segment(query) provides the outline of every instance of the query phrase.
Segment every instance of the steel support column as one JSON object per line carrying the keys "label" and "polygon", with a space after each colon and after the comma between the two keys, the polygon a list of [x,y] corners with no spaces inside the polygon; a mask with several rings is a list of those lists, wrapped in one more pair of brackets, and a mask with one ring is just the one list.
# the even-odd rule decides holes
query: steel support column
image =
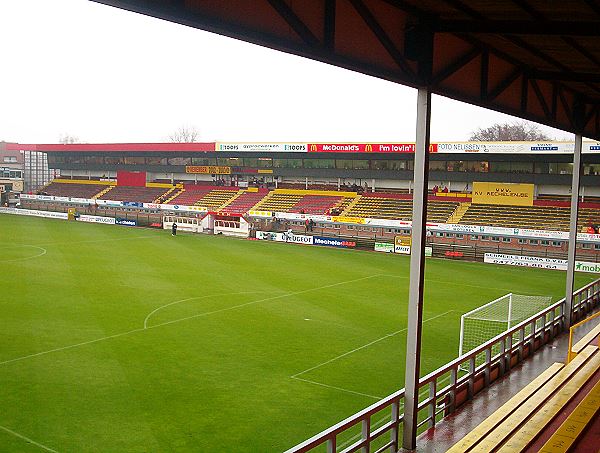
{"label": "steel support column", "polygon": [[575,135],[575,146],[573,158],[573,167],[571,193],[570,224],[569,229],[568,259],[567,268],[565,307],[565,328],[571,327],[572,321],[573,293],[576,251],[577,229],[578,204],[580,185],[581,156],[582,148],[582,135],[579,133]]}
{"label": "steel support column", "polygon": [[420,375],[420,368],[424,275],[427,201],[428,187],[430,125],[431,93],[430,88],[419,88],[417,98],[416,144],[415,149],[412,227],[412,239],[410,263],[407,340],[406,352],[404,417],[403,434],[403,447],[408,450],[414,450],[416,446],[418,408],[418,383]]}

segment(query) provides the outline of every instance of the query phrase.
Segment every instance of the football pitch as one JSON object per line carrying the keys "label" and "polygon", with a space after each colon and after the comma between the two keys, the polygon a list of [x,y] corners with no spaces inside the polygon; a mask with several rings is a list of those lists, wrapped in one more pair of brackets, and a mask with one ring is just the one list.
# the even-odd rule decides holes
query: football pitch
{"label": "football pitch", "polygon": [[[0,215],[0,320],[0,452],[275,452],[284,450],[403,387],[409,258],[405,256],[198,235],[172,235],[167,231]],[[565,272],[433,259],[428,259],[426,267],[422,369],[424,375],[457,356],[461,314],[510,292],[553,296],[553,302],[564,296]],[[576,274],[576,288],[594,280],[593,275]]]}

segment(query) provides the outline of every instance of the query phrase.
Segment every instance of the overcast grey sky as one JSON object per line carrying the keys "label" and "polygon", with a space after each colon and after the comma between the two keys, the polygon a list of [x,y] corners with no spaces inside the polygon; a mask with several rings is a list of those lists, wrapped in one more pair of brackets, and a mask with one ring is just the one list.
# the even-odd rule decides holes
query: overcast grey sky
{"label": "overcast grey sky", "polygon": [[[145,142],[168,141],[169,134],[182,125],[196,127],[203,141],[400,142],[414,141],[416,90],[332,66],[84,0],[0,0],[0,40],[2,63],[0,74],[0,140],[35,143],[55,143],[62,134],[71,134],[86,142]],[[432,109],[432,141],[465,141],[472,130],[501,121],[512,121],[513,117],[435,96]],[[553,138],[570,139],[570,134],[544,127]]]}

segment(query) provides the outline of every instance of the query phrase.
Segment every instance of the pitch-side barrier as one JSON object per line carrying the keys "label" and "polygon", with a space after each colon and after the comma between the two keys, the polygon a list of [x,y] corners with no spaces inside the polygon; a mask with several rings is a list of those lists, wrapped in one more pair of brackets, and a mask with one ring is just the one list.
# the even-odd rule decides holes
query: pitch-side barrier
{"label": "pitch-side barrier", "polygon": [[[514,366],[533,354],[557,335],[565,331],[565,298],[474,349],[421,378],[418,383],[419,398],[418,411],[420,432],[433,427],[442,419],[450,414],[492,382],[510,372]],[[300,453],[309,452],[318,447],[325,447],[328,453],[366,451],[377,453],[387,452],[394,453],[400,449],[403,418],[403,406],[405,390],[401,389],[290,449],[285,453]],[[574,292],[572,320],[582,320],[595,307],[600,304],[600,278]],[[483,364],[475,366],[479,356],[484,356]],[[352,437],[358,430],[360,435]]]}

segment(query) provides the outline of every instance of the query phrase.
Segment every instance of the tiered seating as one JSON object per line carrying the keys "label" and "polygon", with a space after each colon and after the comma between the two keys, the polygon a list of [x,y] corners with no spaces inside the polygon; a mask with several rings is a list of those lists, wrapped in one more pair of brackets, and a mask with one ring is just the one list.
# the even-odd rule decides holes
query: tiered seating
{"label": "tiered seating", "polygon": [[216,210],[234,197],[238,193],[237,190],[221,189],[212,189],[202,197],[195,202],[195,205],[205,207],[211,210]]}
{"label": "tiered seating", "polygon": [[584,208],[580,207],[578,213],[578,222],[579,226],[586,226],[590,224],[596,225],[600,225],[600,209],[594,208]]}
{"label": "tiered seating", "polygon": [[267,195],[268,191],[266,190],[256,192],[252,192],[244,191],[241,195],[236,198],[229,204],[224,207],[220,211],[224,212],[235,213],[245,213],[252,209],[257,203]]}
{"label": "tiered seating", "polygon": [[[409,221],[412,217],[412,200],[395,198],[377,197],[363,195],[363,197],[349,210],[344,214],[351,217],[362,217],[395,219]],[[454,211],[459,204],[455,202],[445,202],[429,201],[428,205],[427,220],[434,222],[445,222]]]}
{"label": "tiered seating", "polygon": [[334,208],[341,213],[346,210],[351,203],[357,198],[355,197],[344,197]]}
{"label": "tiered seating", "polygon": [[256,210],[268,211],[285,212],[289,212],[303,197],[303,195],[299,194],[275,193],[277,192],[273,193],[260,203],[256,206]]}
{"label": "tiered seating", "polygon": [[[448,451],[452,453],[503,451],[510,452],[533,451],[566,452],[576,445],[586,425],[600,409],[599,387],[600,375],[600,353],[596,345],[586,345],[574,359],[566,365],[555,363],[530,383]],[[561,412],[563,416],[568,413],[567,419],[558,429],[552,423]],[[578,404],[577,408],[584,407],[584,411],[573,409],[573,403]],[[535,444],[545,442],[543,447]],[[560,442],[552,442],[553,438]]]}
{"label": "tiered seating", "polygon": [[202,198],[214,188],[210,186],[192,185],[184,184],[184,191],[168,202],[168,204],[189,206],[193,205]]}
{"label": "tiered seating", "polygon": [[322,215],[329,211],[342,201],[343,197],[339,196],[311,195],[304,195],[288,212]]}
{"label": "tiered seating", "polygon": [[101,196],[100,199],[104,199],[118,201],[149,203],[153,202],[167,192],[170,189],[166,188],[145,187],[137,186],[115,186],[114,188]]}
{"label": "tiered seating", "polygon": [[97,194],[108,187],[107,185],[97,184],[69,183],[61,183],[63,182],[52,181],[49,185],[44,188],[42,192],[52,196],[69,197],[83,198],[90,199]]}
{"label": "tiered seating", "polygon": [[530,207],[516,206],[472,204],[458,223],[472,225],[482,225],[504,227],[515,227],[562,231],[568,230],[569,220],[569,210],[561,207],[547,206],[536,206]]}

